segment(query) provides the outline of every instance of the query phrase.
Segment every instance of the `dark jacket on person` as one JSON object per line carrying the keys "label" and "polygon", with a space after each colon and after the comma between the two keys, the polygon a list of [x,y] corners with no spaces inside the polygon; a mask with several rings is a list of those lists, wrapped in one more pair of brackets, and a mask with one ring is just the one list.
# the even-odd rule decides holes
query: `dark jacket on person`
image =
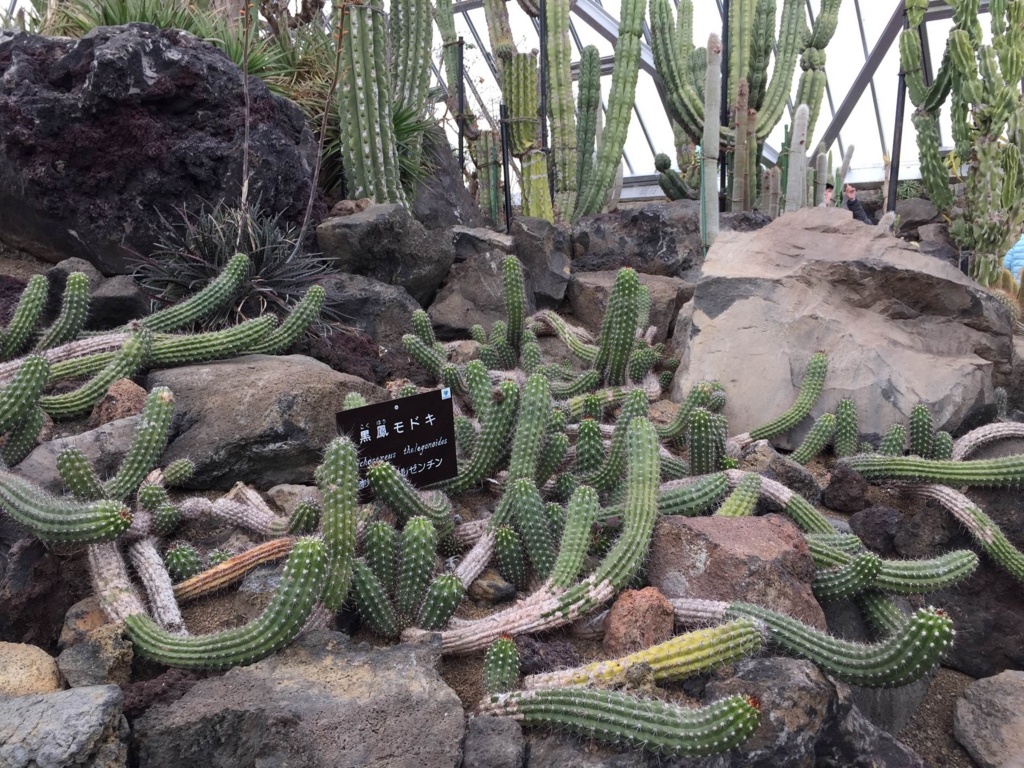
{"label": "dark jacket on person", "polygon": [[861,202],[857,198],[852,199],[846,198],[846,207],[852,212],[854,219],[855,219],[864,223],[873,225],[875,223],[867,213],[864,208]]}

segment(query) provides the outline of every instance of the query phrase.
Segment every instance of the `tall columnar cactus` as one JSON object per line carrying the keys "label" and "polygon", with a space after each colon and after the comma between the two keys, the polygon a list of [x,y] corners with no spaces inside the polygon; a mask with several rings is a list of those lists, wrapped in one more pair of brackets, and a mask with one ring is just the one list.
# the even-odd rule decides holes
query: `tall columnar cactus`
{"label": "tall columnar cactus", "polygon": [[503,301],[507,320],[506,341],[518,353],[520,352],[524,333],[527,300],[526,295],[525,282],[521,262],[514,256],[509,255],[504,258],[502,264],[503,288]]}
{"label": "tall columnar cactus", "polygon": [[386,62],[388,32],[381,0],[346,0],[341,4],[342,50],[340,109],[342,157],[351,199],[369,197],[379,202],[408,204],[401,184],[397,146],[394,135],[392,104],[394,96]]}
{"label": "tall columnar cactus", "polygon": [[287,562],[280,584],[267,607],[257,619],[242,627],[204,636],[180,637],[163,630],[145,614],[127,616],[125,624],[137,653],[168,666],[185,669],[216,669],[252,663],[277,651],[298,636],[322,592],[328,560],[325,545],[316,539],[300,539],[294,546]]}
{"label": "tall columnar cactus", "polygon": [[597,137],[599,114],[601,107],[601,92],[600,81],[601,56],[596,46],[588,45],[581,52],[579,66],[579,86],[577,102],[576,146],[579,158],[577,166],[576,187],[577,196],[581,191],[592,174]]}
{"label": "tall columnar cactus", "polygon": [[503,190],[501,182],[501,160],[500,135],[495,131],[483,131],[471,147],[474,163],[477,169],[478,185],[478,203],[490,222],[495,225],[501,223]]}
{"label": "tall columnar cactus", "polygon": [[615,45],[611,87],[608,99],[607,119],[592,172],[584,180],[578,191],[577,203],[573,218],[598,213],[603,207],[621,161],[631,115],[634,106],[636,86],[639,74],[641,36],[643,32],[646,0],[623,0],[620,6],[620,21]]}
{"label": "tall columnar cactus", "polygon": [[655,700],[641,699],[626,693],[578,688],[552,688],[493,695],[481,708],[486,713],[513,717],[529,724],[560,727],[575,733],[658,754],[685,756],[705,756],[727,751],[741,744],[751,736],[759,723],[759,711],[752,700],[741,696],[730,696],[698,709],[683,707]]}
{"label": "tall columnar cactus", "polygon": [[577,176],[578,158],[576,138],[576,124],[572,90],[570,22],[570,0],[552,0],[546,3],[546,18],[548,77],[548,102],[550,107],[551,129],[551,147],[554,160],[555,184],[555,207],[562,218],[568,218],[573,211],[577,190]]}
{"label": "tall columnar cactus", "polygon": [[809,107],[805,104],[801,103],[797,108],[787,150],[788,164],[785,211],[796,211],[805,205],[806,151],[806,144],[808,136],[810,113]]}
{"label": "tall columnar cactus", "polygon": [[[700,139],[702,164],[700,202],[702,240],[705,249],[711,248],[719,231],[718,165],[721,154],[721,131],[719,120],[704,120]],[[721,80],[722,46],[719,37],[713,33],[709,36],[706,52],[706,77],[704,89],[705,107],[708,114],[717,114],[720,108],[721,96]]]}
{"label": "tall columnar cactus", "polygon": [[[907,77],[908,91],[917,110],[913,119],[917,134],[922,174],[934,202],[943,211],[953,204],[948,172],[939,154],[938,120],[942,104],[949,98],[956,153],[962,163],[970,166],[967,181],[967,208],[950,229],[959,244],[975,251],[971,275],[987,286],[998,281],[1002,254],[1018,235],[1024,216],[1024,174],[1019,151],[1019,134],[1022,111],[1018,88],[1024,69],[1024,3],[1014,0],[998,3],[991,11],[991,44],[982,38],[977,0],[959,0],[954,6],[953,25],[940,69],[930,87],[924,84],[918,27],[923,16],[915,11],[910,28],[903,32],[900,43],[901,63]],[[1004,143],[1003,135],[1009,133],[1009,142]]]}

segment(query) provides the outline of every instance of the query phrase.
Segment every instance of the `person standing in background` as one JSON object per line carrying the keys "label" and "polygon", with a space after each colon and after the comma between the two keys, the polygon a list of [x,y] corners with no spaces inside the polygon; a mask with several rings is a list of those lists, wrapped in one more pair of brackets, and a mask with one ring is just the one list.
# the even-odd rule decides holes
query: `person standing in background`
{"label": "person standing in background", "polygon": [[875,223],[870,217],[865,210],[862,203],[856,197],[856,189],[850,184],[846,184],[844,188],[846,200],[846,206],[851,212],[856,220],[872,225]]}

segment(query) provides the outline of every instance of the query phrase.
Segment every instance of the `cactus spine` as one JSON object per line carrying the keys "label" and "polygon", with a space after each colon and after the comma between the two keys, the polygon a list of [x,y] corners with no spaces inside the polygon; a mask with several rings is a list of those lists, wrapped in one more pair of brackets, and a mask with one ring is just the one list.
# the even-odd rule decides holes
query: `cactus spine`
{"label": "cactus spine", "polygon": [[511,638],[503,637],[494,641],[488,648],[485,654],[483,672],[484,690],[491,694],[507,692],[515,688],[520,672],[520,661],[517,648]]}
{"label": "cactus spine", "polygon": [[35,537],[43,541],[82,543],[94,543],[111,541],[128,529],[132,521],[132,515],[124,505],[115,500],[100,500],[89,503],[75,502],[54,498],[30,482],[8,472],[0,471],[0,506]]}
{"label": "cactus spine", "polygon": [[322,593],[322,602],[331,611],[339,610],[349,589],[356,544],[356,524],[358,469],[357,451],[355,445],[346,438],[337,438],[328,446],[322,463],[316,471],[316,479],[323,498],[322,526],[326,559],[325,582]]}

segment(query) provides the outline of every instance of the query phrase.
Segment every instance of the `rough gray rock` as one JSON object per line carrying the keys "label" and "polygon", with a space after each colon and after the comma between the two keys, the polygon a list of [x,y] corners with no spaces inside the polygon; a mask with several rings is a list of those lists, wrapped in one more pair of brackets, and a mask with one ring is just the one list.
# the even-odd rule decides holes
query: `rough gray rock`
{"label": "rough gray rock", "polygon": [[168,706],[154,706],[134,724],[135,744],[140,768],[193,768],[200,765],[228,765],[238,768],[292,764],[306,768],[457,768],[462,760],[461,743],[466,728],[460,700],[438,675],[439,647],[435,644],[400,645],[381,649],[356,644],[340,633],[316,632],[306,635],[282,651],[252,666],[233,669],[223,676],[200,681],[180,699]]}
{"label": "rough gray rock", "polygon": [[846,211],[810,208],[792,212],[754,233],[722,232],[710,251],[692,300],[681,310],[674,335],[676,356],[682,360],[672,388],[672,398],[678,402],[695,382],[709,378],[724,382],[729,396],[725,411],[732,433],[745,432],[792,405],[810,354],[817,350],[828,350],[829,370],[824,389],[809,418],[789,434],[775,441],[783,447],[795,448],[815,419],[847,396],[855,400],[863,439],[880,437],[893,422],[907,423],[911,407],[922,402],[930,408],[937,429],[957,430],[994,411],[994,389],[1008,378],[1011,365],[1011,327],[1009,313],[989,294],[953,267],[922,255],[902,241],[852,220]]}
{"label": "rough gray rock", "polygon": [[123,625],[117,624],[107,624],[89,632],[84,640],[63,650],[57,660],[57,664],[68,685],[73,688],[109,684],[124,686],[129,683],[134,652],[133,644],[125,637]]}
{"label": "rough gray rock", "polygon": [[149,315],[151,310],[150,300],[133,278],[126,275],[116,275],[105,280],[91,293],[88,317],[86,327],[92,330],[106,330],[119,327],[131,321]]}
{"label": "rough gray rock", "polygon": [[[488,331],[496,321],[505,319],[502,262],[506,254],[497,249],[479,251],[470,254],[466,261],[454,265],[436,299],[428,311],[438,336],[442,338],[465,337],[473,324],[480,324]],[[526,284],[527,315],[536,310],[532,289]]]}
{"label": "rough gray rock", "polygon": [[476,202],[467,189],[457,157],[452,149],[443,125],[431,125],[423,134],[423,156],[427,173],[415,186],[410,200],[411,210],[416,219],[428,229],[444,229],[456,225],[476,227],[484,224],[483,216]]}
{"label": "rough gray rock", "polygon": [[125,768],[127,761],[128,726],[122,715],[123,696],[121,689],[113,685],[77,688],[56,693],[24,696],[0,701],[0,764],[6,768]]}
{"label": "rough gray rock", "polygon": [[864,509],[871,503],[867,497],[869,486],[867,482],[861,475],[844,464],[835,464],[832,469],[830,481],[822,493],[822,500],[825,506],[831,509],[846,513],[855,513]]}
{"label": "rough gray rock", "polygon": [[571,273],[571,256],[572,250],[571,233],[565,225],[553,224],[542,219],[527,217],[521,217],[514,220],[511,234],[514,241],[514,253],[524,266],[528,288],[533,291],[538,309],[557,308],[564,298]]}
{"label": "rough gray rock", "polygon": [[522,729],[519,723],[511,718],[486,716],[471,718],[468,723],[462,768],[523,768],[526,749]]}
{"label": "rough gray rock", "polygon": [[[626,266],[648,274],[682,277],[696,274],[704,260],[704,251],[700,234],[700,211],[698,201],[682,200],[664,203],[648,203],[639,207],[621,208],[613,212],[581,218],[573,230],[573,273],[611,270]],[[721,231],[748,231],[765,226],[770,220],[762,213],[737,212],[722,214],[720,222]]]}
{"label": "rough gray rock", "polygon": [[68,446],[81,450],[102,478],[113,476],[123,460],[137,429],[140,417],[133,416],[109,422],[94,429],[72,436],[49,441],[38,446],[15,468],[16,472],[53,493],[63,495],[65,486],[56,468],[57,455]]}
{"label": "rough gray rock", "polygon": [[890,555],[895,549],[894,540],[902,519],[902,512],[896,509],[881,505],[875,505],[862,510],[854,514],[850,518],[849,523],[854,533],[859,537],[866,547],[882,555]]}
{"label": "rough gray rock", "polygon": [[329,441],[337,435],[335,418],[347,393],[356,391],[373,403],[385,398],[383,390],[361,379],[335,371],[323,363],[301,355],[281,356],[252,355],[234,359],[152,372],[147,376],[147,389],[167,385],[175,395],[175,412],[172,422],[172,438],[161,459],[164,464],[180,458],[191,458],[197,467],[189,487],[228,488],[240,480],[263,489],[281,483],[309,483]]}
{"label": "rough gray rock", "polygon": [[423,306],[427,306],[451,268],[455,254],[451,239],[446,233],[431,232],[415,219],[404,206],[397,204],[371,204],[364,209],[347,215],[336,215],[326,218],[316,229],[319,249],[338,271],[363,275],[388,284],[404,287],[413,298]]}
{"label": "rough gray rock", "polygon": [[374,339],[379,345],[389,349],[401,349],[401,339],[404,334],[411,332],[411,314],[421,307],[403,287],[389,284],[361,275],[338,273],[325,278],[322,283],[327,294],[327,301],[333,309],[340,314],[344,322]]}
{"label": "rough gray rock", "polygon": [[910,198],[896,201],[895,211],[899,219],[899,231],[901,236],[908,236],[912,237],[919,236],[919,226],[942,223],[942,217],[936,207],[931,201],[920,198]]}
{"label": "rough gray rock", "polygon": [[[0,190],[0,237],[9,245],[55,263],[73,255],[85,259],[107,274],[125,273],[136,254],[149,254],[166,228],[159,215],[171,217],[180,207],[197,208],[213,200],[236,206],[241,192],[244,97],[242,73],[222,52],[184,32],[139,23],[117,27],[97,27],[80,39],[44,37],[26,33],[0,34]],[[310,191],[316,144],[300,109],[287,99],[272,94],[258,78],[248,78],[250,112],[248,193],[268,210],[295,224],[302,221]]]}
{"label": "rough gray rock", "polygon": [[769,463],[769,469],[770,475],[815,505],[819,502],[822,494],[822,489],[814,475],[805,467],[787,456],[776,454]]}
{"label": "rough gray rock", "polygon": [[[595,335],[599,334],[617,271],[585,272],[574,274],[569,284],[569,301],[576,320]],[[651,299],[650,324],[657,328],[655,341],[664,341],[672,332],[674,322],[680,307],[692,297],[694,285],[677,278],[639,274],[640,283],[650,289]]]}

